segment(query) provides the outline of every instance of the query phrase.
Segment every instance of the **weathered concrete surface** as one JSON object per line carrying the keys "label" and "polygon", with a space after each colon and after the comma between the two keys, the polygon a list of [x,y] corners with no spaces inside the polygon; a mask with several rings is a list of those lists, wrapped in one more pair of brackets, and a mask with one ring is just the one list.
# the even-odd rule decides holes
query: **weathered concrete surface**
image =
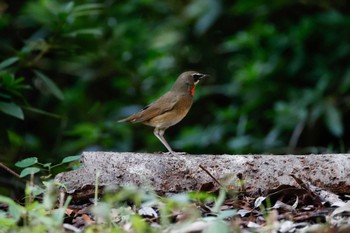
{"label": "weathered concrete surface", "polygon": [[292,155],[183,155],[134,153],[98,152],[83,152],[81,160],[81,169],[58,174],[55,180],[66,185],[68,193],[81,192],[87,193],[95,185],[96,171],[100,171],[99,186],[113,185],[123,186],[132,184],[151,187],[158,192],[165,193],[198,190],[203,184],[214,181],[204,170],[199,167],[201,165],[225,185],[237,185],[238,181],[237,175],[241,174],[245,182],[245,187],[252,189],[259,189],[266,190],[282,184],[296,184],[290,174],[321,188],[340,194],[350,193],[350,154]]}

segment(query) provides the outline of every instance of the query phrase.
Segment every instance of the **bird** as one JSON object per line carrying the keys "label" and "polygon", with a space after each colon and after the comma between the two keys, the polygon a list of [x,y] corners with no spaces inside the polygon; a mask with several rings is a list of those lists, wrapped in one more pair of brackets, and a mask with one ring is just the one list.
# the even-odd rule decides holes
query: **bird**
{"label": "bird", "polygon": [[193,71],[187,71],[180,74],[169,91],[152,103],[143,108],[142,110],[118,121],[119,122],[124,122],[141,123],[148,126],[154,127],[154,134],[172,155],[177,155],[170,146],[164,137],[165,130],[181,121],[187,114],[192,106],[194,93],[196,85],[204,78],[208,77],[208,75]]}

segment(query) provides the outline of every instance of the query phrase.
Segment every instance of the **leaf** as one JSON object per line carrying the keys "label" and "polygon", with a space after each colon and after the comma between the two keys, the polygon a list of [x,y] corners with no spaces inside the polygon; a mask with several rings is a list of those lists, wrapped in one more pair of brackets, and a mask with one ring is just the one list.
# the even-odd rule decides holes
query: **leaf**
{"label": "leaf", "polygon": [[41,165],[44,167],[50,167],[52,163],[46,163]]}
{"label": "leaf", "polygon": [[232,217],[237,214],[237,210],[227,210],[223,211],[220,211],[217,217],[218,219],[222,219],[223,220],[227,218]]}
{"label": "leaf", "polygon": [[186,7],[185,12],[186,16],[192,18],[196,19],[196,23],[194,29],[195,33],[199,34],[200,35],[206,32],[219,16],[222,9],[221,3],[220,1],[210,0],[196,0],[198,1],[194,1]]}
{"label": "leaf", "polygon": [[68,206],[72,199],[72,197],[70,196],[68,196],[65,202],[63,207],[60,208],[53,212],[52,217],[53,220],[59,224],[62,224],[64,220],[65,214],[65,212]]}
{"label": "leaf", "polygon": [[7,94],[1,93],[0,94],[0,98],[6,99],[9,100],[11,99],[11,96]]}
{"label": "leaf", "polygon": [[144,220],[143,222],[143,219],[139,216],[136,215],[131,218],[131,222],[134,230],[134,232],[139,233],[147,232],[147,224]]}
{"label": "leaf", "polygon": [[84,35],[84,34],[86,35],[101,36],[103,33],[101,29],[99,28],[92,28],[88,29],[82,29],[74,31],[66,35],[68,36],[75,37],[79,35]]}
{"label": "leaf", "polygon": [[149,216],[154,218],[158,218],[158,214],[157,213],[152,207],[146,206],[141,206],[138,211],[138,213],[137,211],[138,215],[143,216]]}
{"label": "leaf", "polygon": [[38,71],[34,71],[34,72],[38,78],[40,78],[47,87],[50,93],[51,93],[57,98],[61,100],[65,99],[64,98],[64,96],[62,92],[58,87],[52,80],[42,73]]}
{"label": "leaf", "polygon": [[24,105],[23,109],[36,113],[51,117],[56,118],[61,118],[63,117],[57,114],[51,113],[37,108],[25,106]]}
{"label": "leaf", "polygon": [[5,60],[0,63],[0,70],[1,70],[9,66],[10,66],[19,60],[19,58],[17,57],[12,57],[10,58],[9,58]]}
{"label": "leaf", "polygon": [[15,226],[17,223],[16,219],[8,218],[1,218],[0,216],[0,226],[7,227]]}
{"label": "leaf", "polygon": [[213,208],[212,206],[212,211],[215,212],[219,212],[220,210],[220,208],[225,200],[226,195],[226,191],[224,189],[220,189],[219,195],[217,199],[214,204]]}
{"label": "leaf", "polygon": [[21,107],[20,107],[14,103],[12,103],[0,102],[0,111],[2,111],[4,113],[12,116],[22,120],[24,119],[24,115],[22,110]]}
{"label": "leaf", "polygon": [[220,220],[210,221],[208,227],[203,230],[203,233],[216,233],[218,232],[223,233],[230,232],[228,227],[226,223],[224,221]]}
{"label": "leaf", "polygon": [[79,155],[75,155],[77,156],[69,156],[64,158],[61,163],[68,163],[74,161],[79,160],[81,156]]}
{"label": "leaf", "polygon": [[252,211],[251,210],[239,209],[237,212],[237,214],[241,216],[241,217],[245,217],[246,215],[251,213]]}
{"label": "leaf", "polygon": [[92,211],[92,212],[95,216],[95,218],[100,220],[107,221],[110,219],[111,205],[108,204],[103,202],[99,202],[97,205],[93,206]]}
{"label": "leaf", "polygon": [[73,11],[74,18],[75,17],[76,17],[88,15],[96,15],[101,13],[101,9],[103,8],[103,4],[97,3],[87,3],[89,4],[85,4],[78,6],[76,6]]}
{"label": "leaf", "polygon": [[72,11],[74,6],[74,2],[72,1],[71,1],[67,3],[64,8],[64,11],[68,13]]}
{"label": "leaf", "polygon": [[266,197],[261,196],[257,198],[254,203],[254,207],[257,208],[261,206],[263,201],[265,201]]}
{"label": "leaf", "polygon": [[31,191],[34,196],[37,196],[45,193],[45,189],[42,188],[42,187],[35,185],[33,186],[32,187]]}
{"label": "leaf", "polygon": [[334,106],[335,105],[330,103],[326,105],[326,118],[325,120],[328,128],[333,135],[339,137],[343,135],[343,124],[341,118],[341,114],[339,110]]}
{"label": "leaf", "polygon": [[40,170],[39,168],[35,167],[28,167],[24,169],[23,169],[21,173],[20,172],[20,177],[22,178],[28,175],[34,174],[39,172]]}
{"label": "leaf", "polygon": [[335,216],[340,214],[344,212],[349,212],[350,210],[350,201],[347,202],[343,205],[342,206],[337,208],[332,212],[331,217],[334,218]]}
{"label": "leaf", "polygon": [[55,206],[57,198],[56,188],[54,183],[51,181],[52,182],[48,182],[46,188],[44,192],[42,203],[44,206],[46,210],[51,210]]}
{"label": "leaf", "polygon": [[296,199],[293,205],[291,206],[295,209],[296,209],[299,203],[299,199],[297,195],[295,195],[296,197]]}
{"label": "leaf", "polygon": [[77,11],[84,11],[94,9],[103,8],[103,4],[99,3],[86,3],[88,4],[83,4],[75,7],[74,10]]}
{"label": "leaf", "polygon": [[[25,208],[15,202],[10,198],[4,196],[0,196],[0,203],[4,203],[8,205],[8,211],[9,213],[16,222],[20,219],[20,218],[25,212]],[[12,224],[12,221],[10,221],[6,223],[8,224]],[[4,220],[0,221],[3,222]]]}
{"label": "leaf", "polygon": [[177,194],[174,194],[174,195],[170,197],[170,199],[175,201],[177,203],[183,203],[181,204],[189,203],[190,199],[189,201],[189,197],[188,193],[181,193]]}
{"label": "leaf", "polygon": [[37,163],[38,161],[37,157],[30,157],[25,159],[24,159],[15,163],[15,166],[23,168],[31,166]]}

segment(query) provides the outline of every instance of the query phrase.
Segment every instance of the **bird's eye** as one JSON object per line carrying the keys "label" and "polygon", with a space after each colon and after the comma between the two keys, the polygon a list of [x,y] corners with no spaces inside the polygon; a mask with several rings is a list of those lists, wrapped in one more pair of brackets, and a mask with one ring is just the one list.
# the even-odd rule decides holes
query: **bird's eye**
{"label": "bird's eye", "polygon": [[192,74],[192,76],[194,80],[194,82],[196,82],[202,78],[203,78],[204,75],[199,73],[196,73]]}

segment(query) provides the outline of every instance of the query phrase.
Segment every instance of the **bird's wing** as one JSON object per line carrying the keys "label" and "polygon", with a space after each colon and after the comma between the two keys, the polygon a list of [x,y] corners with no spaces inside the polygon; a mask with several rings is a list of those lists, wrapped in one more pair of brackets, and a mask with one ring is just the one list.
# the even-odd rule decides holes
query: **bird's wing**
{"label": "bird's wing", "polygon": [[169,92],[164,95],[154,102],[150,104],[140,111],[124,119],[120,120],[120,122],[126,121],[131,122],[143,122],[153,118],[154,117],[162,114],[166,112],[171,110],[175,106],[179,99],[179,97],[177,96],[171,95],[170,92]]}

